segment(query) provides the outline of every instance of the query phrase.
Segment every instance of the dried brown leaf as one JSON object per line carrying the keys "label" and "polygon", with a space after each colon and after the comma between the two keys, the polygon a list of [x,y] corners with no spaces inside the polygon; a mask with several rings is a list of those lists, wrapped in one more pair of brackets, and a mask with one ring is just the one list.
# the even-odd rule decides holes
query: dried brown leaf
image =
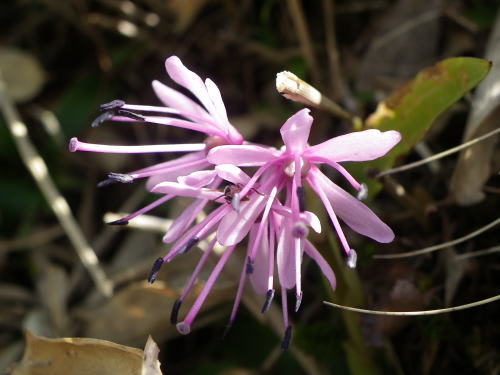
{"label": "dried brown leaf", "polygon": [[[489,132],[499,127],[500,109],[500,13],[499,13],[489,41],[485,57],[493,62],[490,73],[478,87],[473,99],[471,112],[466,127],[464,138],[465,142]],[[492,171],[492,160],[498,151],[496,144],[499,136],[494,136],[488,139],[461,151],[450,185],[450,190],[457,203],[461,205],[471,205],[483,200],[485,196],[482,190],[485,183],[494,171]]]}
{"label": "dried brown leaf", "polygon": [[160,368],[160,363],[158,359],[159,348],[155,341],[149,336],[145,347],[143,355],[143,359],[142,370],[141,375],[162,375]]}
{"label": "dried brown leaf", "polygon": [[109,375],[136,375],[140,373],[142,365],[142,350],[125,346],[102,340],[85,338],[71,338],[49,339],[36,336],[30,332],[26,332],[26,349],[21,362],[13,366],[11,375],[86,375],[90,374]]}

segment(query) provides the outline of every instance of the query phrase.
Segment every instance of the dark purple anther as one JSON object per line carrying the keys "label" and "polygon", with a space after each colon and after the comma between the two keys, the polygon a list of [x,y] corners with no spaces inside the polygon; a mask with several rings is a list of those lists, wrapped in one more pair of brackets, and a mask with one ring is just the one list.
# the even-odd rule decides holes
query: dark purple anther
{"label": "dark purple anther", "polygon": [[178,320],[178,315],[182,302],[182,300],[178,299],[174,302],[174,305],[173,305],[170,317],[170,321],[172,325],[176,325]]}
{"label": "dark purple anther", "polygon": [[289,325],[286,329],[284,335],[284,337],[281,344],[281,349],[284,350],[288,349],[291,340],[292,332],[292,326]]}
{"label": "dark purple anther", "polygon": [[125,104],[126,103],[122,100],[117,99],[107,103],[100,105],[100,109],[104,111],[112,110],[122,108]]}
{"label": "dark purple anther", "polygon": [[247,257],[246,267],[246,271],[245,271],[248,276],[254,272],[254,260],[250,258],[250,256]]}
{"label": "dark purple anther", "polygon": [[134,177],[132,175],[117,173],[109,173],[108,176],[108,178],[117,182],[122,183],[131,183],[134,181]]}
{"label": "dark purple anther", "polygon": [[94,128],[99,126],[106,121],[110,120],[114,115],[114,113],[110,111],[106,112],[105,112],[100,115],[91,123],[91,127],[93,127]]}
{"label": "dark purple anther", "polygon": [[298,199],[299,208],[300,212],[304,212],[305,210],[305,191],[303,187],[297,187],[296,192]]}
{"label": "dark purple anther", "polygon": [[189,239],[185,246],[179,251],[179,254],[184,254],[188,252],[189,250],[199,242],[199,238],[195,236],[193,238]]}
{"label": "dark purple anther", "polygon": [[145,119],[145,117],[143,116],[130,111],[124,110],[118,110],[117,113],[117,115],[121,115],[121,116],[129,118],[140,121],[144,121]]}
{"label": "dark purple anther", "polygon": [[115,226],[128,225],[129,223],[129,221],[123,218],[113,221],[105,223],[108,225],[117,225]]}
{"label": "dark purple anther", "polygon": [[271,305],[272,301],[274,297],[274,293],[275,293],[274,289],[269,289],[266,293],[266,298],[265,302],[262,307],[261,312],[262,314],[266,313],[269,309]]}
{"label": "dark purple anther", "polygon": [[97,187],[100,188],[117,183],[117,181],[108,178],[108,179],[101,181],[97,184]]}
{"label": "dark purple anther", "polygon": [[161,257],[156,260],[155,261],[151,269],[150,273],[148,277],[148,282],[150,283],[154,283],[158,275],[160,269],[164,261],[162,257]]}
{"label": "dark purple anther", "polygon": [[303,295],[301,291],[299,295],[298,293],[296,296],[295,311],[296,312],[298,312],[299,309],[301,304]]}
{"label": "dark purple anther", "polygon": [[234,322],[233,320],[229,320],[224,329],[224,331],[222,336],[223,340],[227,335],[232,327]]}

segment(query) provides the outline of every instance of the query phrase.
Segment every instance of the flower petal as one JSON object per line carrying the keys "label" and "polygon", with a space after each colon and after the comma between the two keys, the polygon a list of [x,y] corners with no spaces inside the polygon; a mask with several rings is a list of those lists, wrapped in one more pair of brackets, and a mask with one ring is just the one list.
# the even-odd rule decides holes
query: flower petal
{"label": "flower petal", "polygon": [[288,119],[280,129],[281,135],[288,152],[297,153],[301,153],[306,147],[313,119],[309,113],[309,109],[302,109]]}
{"label": "flower petal", "polygon": [[[152,86],[157,96],[162,102],[162,103],[168,107],[174,108],[186,113],[186,117],[189,118],[188,114],[190,113],[206,119],[211,122],[211,118],[205,109],[194,101],[178,91],[171,88],[160,82],[156,80],[152,82]],[[197,119],[192,119],[193,121],[198,122]]]}
{"label": "flower petal", "polygon": [[330,201],[335,213],[350,227],[357,232],[363,235],[382,243],[386,243],[391,242],[394,238],[394,233],[383,221],[374,214],[372,210],[331,181],[317,169],[312,169],[309,173],[313,174],[315,180],[324,191]]}
{"label": "flower petal", "polygon": [[188,228],[206,204],[208,200],[202,199],[197,199],[190,205],[173,221],[165,234],[163,238],[163,242],[168,243],[172,242],[178,239],[181,234]]}
{"label": "flower petal", "polygon": [[242,144],[243,138],[239,132],[231,125],[228,119],[226,109],[221,96],[220,91],[215,83],[211,79],[207,78],[205,81],[205,85],[207,89],[210,98],[217,112],[213,114],[215,118],[217,118],[221,124],[221,128],[224,128],[233,144]]}
{"label": "flower petal", "polygon": [[[179,176],[184,175],[203,169],[209,165],[200,164],[196,164],[192,163],[191,165],[187,164],[191,162],[191,160],[195,161],[197,159],[191,158],[185,158],[191,154],[189,154],[184,157],[186,166],[182,168],[182,163],[175,162],[179,159],[172,160],[172,171],[162,172],[158,174],[152,176],[147,180],[146,184],[146,188],[150,191],[157,185],[162,182],[167,181],[175,181]],[[168,167],[169,165],[168,162],[163,165]]]}
{"label": "flower petal", "polygon": [[365,130],[366,131],[355,132],[333,138],[320,144],[310,147],[304,152],[304,156],[325,158],[335,162],[350,161],[364,161],[376,159],[384,155],[394,147],[401,139],[400,133],[396,131],[390,131],[382,132],[375,129]]}
{"label": "flower petal", "polygon": [[[269,252],[268,231],[268,227],[266,224],[258,245],[253,266],[253,273],[249,275],[250,280],[254,289],[257,294],[266,294],[268,287],[268,262]],[[259,224],[254,224],[249,235],[248,249],[252,248],[258,230]]]}
{"label": "flower petal", "polygon": [[251,179],[246,173],[236,166],[231,164],[220,164],[215,167],[216,172],[219,177],[234,184],[240,184],[244,185]]}
{"label": "flower petal", "polygon": [[318,217],[312,212],[308,211],[303,211],[300,215],[305,221],[307,225],[311,227],[316,233],[321,233],[321,223]]}
{"label": "flower petal", "polygon": [[166,70],[173,81],[191,91],[196,97],[210,113],[217,113],[214,105],[210,98],[206,87],[202,79],[197,74],[186,68],[177,56],[171,56],[165,61]]}
{"label": "flower petal", "polygon": [[178,183],[166,181],[167,182],[162,182],[153,187],[151,191],[156,193],[171,194],[185,197],[202,198],[214,200],[221,196],[220,192],[216,190],[203,188],[198,188]]}
{"label": "flower petal", "polygon": [[202,170],[193,172],[186,176],[180,176],[176,179],[179,183],[195,187],[200,187],[205,186],[212,182],[217,175],[216,170]]}
{"label": "flower petal", "polygon": [[[295,239],[292,235],[292,228],[293,224],[292,221],[286,218],[282,221],[283,225],[279,236],[276,255],[278,272],[280,285],[286,289],[290,289],[294,287],[296,283],[296,270],[295,247]],[[301,239],[301,254],[304,250],[304,245],[305,241]]]}
{"label": "flower petal", "polygon": [[266,201],[264,196],[256,195],[251,197],[248,201],[242,203],[239,212],[232,211],[221,220],[217,232],[217,239],[219,243],[225,246],[230,246],[239,243],[249,232],[256,219],[263,209]]}
{"label": "flower petal", "polygon": [[216,113],[212,114],[222,123],[223,127],[227,129],[230,125],[229,126],[229,121],[227,115],[226,109],[221,96],[220,91],[215,83],[211,79],[207,78],[205,81],[205,85],[207,89],[208,94],[216,110]]}
{"label": "flower petal", "polygon": [[332,289],[335,290],[336,286],[336,278],[334,272],[330,266],[315,247],[308,241],[306,241],[304,250],[306,254],[310,256],[317,264],[321,270],[323,274],[329,282]]}
{"label": "flower petal", "polygon": [[231,164],[241,166],[259,166],[278,157],[281,153],[276,150],[255,145],[228,145],[224,146],[219,146],[212,149],[207,155],[207,159],[210,163],[217,164]]}

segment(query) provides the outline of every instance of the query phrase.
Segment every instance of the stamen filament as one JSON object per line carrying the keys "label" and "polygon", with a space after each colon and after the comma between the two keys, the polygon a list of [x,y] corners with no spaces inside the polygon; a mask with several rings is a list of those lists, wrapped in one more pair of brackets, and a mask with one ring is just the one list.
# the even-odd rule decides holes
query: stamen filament
{"label": "stamen filament", "polygon": [[312,169],[307,177],[307,181],[311,187],[319,196],[328,213],[331,220],[346,254],[350,254],[349,253],[351,249],[343,232],[337,217],[334,211],[328,198],[323,190],[320,186],[316,181],[315,172],[317,171],[315,168],[314,172]]}
{"label": "stamen filament", "polygon": [[185,318],[183,322],[178,324],[177,326],[180,333],[185,334],[189,333],[191,325],[212,288],[215,282],[234,250],[236,246],[229,246],[224,252],[214,268],[203,288]]}
{"label": "stamen filament", "polygon": [[86,143],[80,141],[76,138],[71,138],[69,148],[71,152],[80,151],[107,153],[152,153],[175,152],[186,152],[201,151],[205,149],[205,143],[193,144],[173,144],[155,145],[133,146],[124,146],[106,145]]}

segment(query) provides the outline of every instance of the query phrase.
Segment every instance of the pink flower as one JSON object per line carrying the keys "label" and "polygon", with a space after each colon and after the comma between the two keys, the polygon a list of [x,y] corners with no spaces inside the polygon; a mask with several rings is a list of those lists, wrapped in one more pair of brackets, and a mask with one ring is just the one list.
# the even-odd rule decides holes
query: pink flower
{"label": "pink flower", "polygon": [[[360,195],[366,195],[365,187],[359,183],[338,163],[348,161],[364,161],[376,159],[384,155],[400,141],[401,137],[397,131],[382,132],[372,129],[343,135],[314,146],[307,145],[311,125],[313,120],[308,109],[303,109],[288,119],[280,130],[285,146],[281,151],[274,150],[257,145],[230,145],[216,147],[209,152],[208,160],[215,164],[231,163],[238,166],[259,167],[252,178],[242,189],[240,193],[241,198],[245,197],[257,181],[269,189],[273,187],[287,191],[284,207],[289,209],[290,213],[276,229],[277,244],[276,253],[279,281],[283,289],[296,288],[296,311],[301,302],[302,294],[300,270],[303,252],[310,248],[305,238],[306,231],[302,214],[304,210],[304,180],[320,198],[328,213],[347,257],[347,264],[354,269],[356,262],[356,252],[350,248],[340,225],[338,217],[354,230],[379,242],[391,242],[394,237],[392,230],[384,223],[365,205],[335,184],[319,170],[318,164],[327,164],[342,174]],[[231,213],[222,220],[217,233],[217,240],[224,245],[232,245],[238,242],[248,230],[243,224],[231,224],[243,219],[234,217],[237,213]],[[253,253],[249,255],[248,263],[253,263],[257,261]]]}
{"label": "pink flower", "polygon": [[[309,227],[320,233],[321,226],[318,218],[313,213],[306,211],[298,213],[299,225],[294,225],[290,208],[281,204],[276,195],[284,187],[275,183],[274,175],[280,171],[272,167],[262,175],[262,184],[254,185],[251,178],[239,168],[231,164],[216,165],[215,172],[210,178],[221,178],[231,183],[225,195],[204,186],[210,184],[211,179],[196,173],[180,178],[178,182],[164,181],[153,187],[153,191],[201,199],[210,199],[223,204],[211,213],[201,222],[185,232],[173,245],[169,253],[155,262],[149,279],[153,282],[161,265],[184,253],[197,242],[216,232],[216,236],[205,251],[181,296],[174,305],[171,316],[171,322],[177,325],[179,332],[186,334],[190,332],[192,324],[221,271],[238,244],[248,235],[249,237],[245,262],[241,272],[240,280],[229,321],[228,328],[233,324],[240,302],[245,282],[249,278],[256,292],[267,295],[262,309],[263,313],[267,311],[274,296],[275,247],[280,255],[284,248],[292,245],[294,241],[302,241],[302,250],[315,261],[335,289],[335,275],[328,264],[310,242],[305,239]],[[192,287],[214,246],[216,240],[226,246],[223,254],[182,322],[176,323],[179,309]],[[291,336],[291,328],[288,321],[286,289],[284,286],[281,290],[283,305],[283,320],[286,332],[282,347],[287,347]],[[249,185],[257,186],[246,192],[240,190]],[[296,304],[296,311],[301,303],[299,299]],[[242,199],[240,194],[246,194]]]}
{"label": "pink flower", "polygon": [[[199,76],[185,67],[177,56],[167,58],[165,64],[167,72],[172,80],[189,91],[197,98],[201,105],[179,92],[157,81],[153,81],[152,86],[158,97],[165,106],[151,106],[127,104],[119,99],[100,106],[104,112],[92,123],[93,128],[106,121],[125,122],[138,122],[178,127],[205,133],[207,137],[203,143],[130,146],[116,146],[84,143],[75,138],[70,139],[69,151],[83,151],[113,153],[188,153],[181,157],[128,173],[110,173],[107,179],[98,185],[103,186],[116,182],[131,183],[137,179],[148,178],[146,185],[149,190],[161,181],[174,181],[177,177],[208,168],[210,164],[206,158],[207,151],[216,146],[227,144],[241,144],[243,140],[241,135],[229,122],[219,90],[213,81],[206,79],[204,83]],[[109,224],[127,224],[129,220],[152,209],[173,198],[174,194],[166,194],[145,207],[125,217]],[[196,201],[187,211],[193,221],[204,205],[200,201]],[[181,227],[171,231],[168,240],[173,240]],[[217,188],[220,179],[212,183],[212,188]],[[178,227],[178,223],[174,220],[173,227]]]}
{"label": "pink flower", "polygon": [[[176,182],[166,181],[153,187],[153,191],[202,199],[210,199],[223,203],[197,225],[187,231],[173,246],[168,254],[156,262],[152,270],[153,280],[161,264],[184,252],[195,243],[211,234],[216,232],[216,240],[226,248],[200,294],[182,322],[177,324],[178,330],[185,334],[190,332],[191,325],[219,274],[238,243],[249,236],[246,258],[228,326],[234,321],[245,282],[248,277],[256,292],[267,295],[262,310],[267,311],[274,295],[274,270],[276,262],[281,290],[285,335],[282,346],[287,348],[291,335],[291,327],[288,322],[287,289],[296,288],[295,311],[299,309],[302,297],[301,274],[302,257],[305,253],[315,260],[332,287],[335,288],[335,276],[329,265],[306,238],[309,226],[319,232],[321,228],[319,221],[314,214],[305,210],[303,180],[318,194],[326,208],[348,257],[348,265],[355,267],[356,253],[348,245],[336,215],[353,229],[380,242],[390,242],[394,236],[393,232],[366,206],[329,180],[316,165],[323,163],[331,165],[345,176],[355,189],[364,194],[363,187],[337,162],[370,160],[383,156],[401,139],[399,133],[392,131],[382,133],[377,130],[369,130],[337,137],[316,146],[308,147],[307,142],[312,119],[307,109],[298,112],[283,125],[281,133],[286,147],[281,151],[263,146],[246,144],[221,146],[211,149],[207,159],[217,165],[211,178],[221,178],[233,184],[230,197],[205,187],[211,180],[203,176],[203,181],[193,174]],[[177,323],[178,310],[215,243],[215,238],[203,256],[184,292],[175,305],[171,317],[172,323]],[[243,167],[260,167],[251,178],[235,165]],[[284,204],[278,198],[281,190],[285,192]]]}

